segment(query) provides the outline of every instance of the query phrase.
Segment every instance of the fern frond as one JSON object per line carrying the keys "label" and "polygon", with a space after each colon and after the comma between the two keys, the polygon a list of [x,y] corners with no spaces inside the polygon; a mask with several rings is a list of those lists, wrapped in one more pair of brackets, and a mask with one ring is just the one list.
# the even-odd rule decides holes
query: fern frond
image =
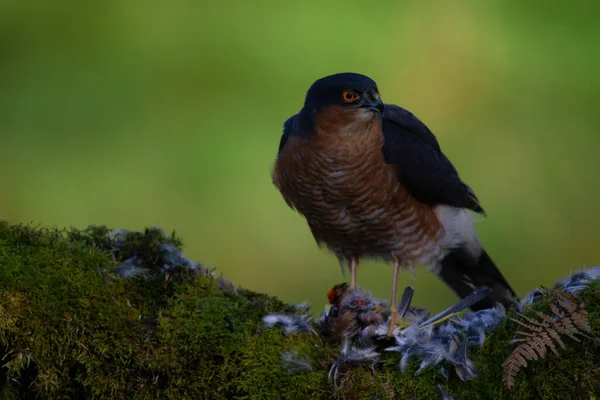
{"label": "fern frond", "polygon": [[559,311],[558,305],[554,302],[549,302],[550,310],[551,308],[552,313],[560,318],[561,318],[565,315],[564,314],[560,309]]}
{"label": "fern frond", "polygon": [[[541,328],[537,323],[535,324],[527,324],[515,318],[510,317],[510,320],[527,329],[533,332],[534,331],[540,331],[543,329],[543,325]],[[518,316],[523,318],[527,320],[531,319],[522,314],[518,313],[517,314]]]}
{"label": "fern frond", "polygon": [[[556,322],[556,319],[560,319],[565,315],[562,313],[554,313],[554,311],[552,312],[556,315],[552,316],[548,315],[536,310],[532,310],[538,317],[544,321],[543,325],[544,327],[548,327]],[[555,303],[550,303],[553,304]]]}
{"label": "fern frond", "polygon": [[584,302],[578,302],[576,298],[572,294],[564,292],[553,290],[552,293],[557,293],[555,295],[559,304],[571,314],[572,323],[580,330],[590,335],[592,335],[591,327],[589,323],[588,314],[587,310],[584,307]]}
{"label": "fern frond", "polygon": [[523,329],[515,331],[515,335],[521,335],[510,340],[508,344],[519,344],[513,351],[503,364],[503,383],[510,391],[514,385],[515,379],[521,368],[527,367],[527,362],[546,358],[548,348],[557,356],[559,356],[557,345],[566,351],[566,345],[560,335],[568,337],[577,342],[581,341],[578,337],[593,338],[587,312],[583,303],[578,301],[572,294],[553,289],[543,288],[546,294],[551,314],[547,314],[533,309],[534,318],[517,312],[518,318],[509,318]]}
{"label": "fern frond", "polygon": [[579,302],[572,294],[553,289],[547,288],[546,289],[547,292],[552,294],[561,307],[565,309],[568,313],[574,313],[581,306],[583,306],[583,303]]}
{"label": "fern frond", "polygon": [[559,356],[559,353],[553,341],[553,339],[560,345],[563,350],[566,350],[566,347],[564,343],[561,339],[557,332],[551,330],[546,331],[541,334],[541,338],[543,339],[543,343],[557,356]]}
{"label": "fern frond", "polygon": [[581,310],[581,311],[573,315],[572,320],[574,325],[581,331],[585,332],[588,338],[592,338],[592,332],[588,317],[588,314],[586,310]]}
{"label": "fern frond", "polygon": [[521,367],[527,367],[527,359],[532,359],[534,358],[529,358],[532,351],[532,347],[530,343],[524,343],[515,348],[515,349],[503,364],[504,371],[502,380],[505,386],[509,389],[513,387],[516,375],[517,375]]}

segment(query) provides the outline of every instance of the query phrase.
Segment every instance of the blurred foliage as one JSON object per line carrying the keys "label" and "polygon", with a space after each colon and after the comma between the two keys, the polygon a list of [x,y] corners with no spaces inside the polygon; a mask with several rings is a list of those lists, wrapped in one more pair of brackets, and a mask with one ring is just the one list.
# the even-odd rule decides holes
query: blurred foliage
{"label": "blurred foliage", "polygon": [[[498,2],[379,1],[375,4],[355,1],[249,2],[140,1],[83,3],[71,0],[57,2],[4,0],[0,4],[0,139],[2,182],[0,217],[15,221],[82,227],[95,223],[134,229],[154,224],[184,235],[192,258],[217,267],[236,283],[295,302],[324,303],[326,290],[343,279],[334,256],[318,250],[303,219],[288,209],[269,179],[284,119],[300,109],[306,89],[316,78],[343,70],[366,73],[378,82],[384,101],[398,104],[414,112],[431,128],[465,180],[475,189],[490,218],[477,226],[487,249],[519,294],[569,273],[565,267],[597,263],[600,253],[595,234],[600,223],[597,211],[600,131],[600,29],[597,24],[600,2],[559,3],[506,1]],[[447,306],[455,297],[438,279],[419,269],[414,283],[407,273],[401,278],[416,287],[416,301],[433,310]],[[359,284],[383,298],[391,294],[391,267],[367,262],[359,269]]]}
{"label": "blurred foliage", "polygon": [[[176,237],[165,238],[151,230],[125,237],[127,252],[118,252],[106,242],[105,228],[64,231],[0,223],[0,357],[3,361],[0,373],[0,399],[37,398],[184,399],[333,399],[328,370],[341,353],[339,344],[310,333],[285,336],[279,328],[263,329],[263,316],[273,313],[293,313],[299,310],[272,297],[239,288],[237,293],[219,290],[218,280],[207,274],[180,274],[177,279],[165,280],[164,274],[156,273],[134,279],[122,279],[115,275],[115,267],[134,251],[150,255],[152,247],[157,251],[153,259],[161,258],[157,242],[178,244]],[[474,381],[462,382],[448,369],[448,379],[441,376],[439,366],[430,366],[415,376],[420,361],[412,360],[404,374],[399,369],[400,354],[393,352],[383,352],[380,363],[344,366],[335,392],[340,399],[406,398],[415,399],[438,399],[437,383],[458,399],[578,399],[597,398],[600,391],[600,354],[588,343],[570,342],[560,358],[550,354],[545,360],[535,361],[518,376],[512,392],[502,387],[502,362],[512,349],[505,345],[513,337],[515,326],[506,318],[472,357],[480,375]],[[592,331],[597,335],[600,330],[600,282],[596,281],[578,294],[588,307]],[[310,361],[311,370],[290,374],[281,359],[284,351],[295,351]],[[539,301],[533,308],[548,312],[547,302]]]}

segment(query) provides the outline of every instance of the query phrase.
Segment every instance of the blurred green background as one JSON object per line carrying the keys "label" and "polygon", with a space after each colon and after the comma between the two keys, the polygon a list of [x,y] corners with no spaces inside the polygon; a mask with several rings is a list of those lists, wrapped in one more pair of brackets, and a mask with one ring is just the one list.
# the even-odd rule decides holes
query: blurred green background
{"label": "blurred green background", "polygon": [[[239,285],[278,296],[289,302],[311,301],[319,313],[329,287],[343,280],[335,256],[317,248],[304,219],[289,209],[272,184],[270,175],[284,120],[300,109],[306,89],[317,78],[340,71],[364,72],[378,82],[384,101],[406,107],[427,123],[463,177],[476,191],[489,217],[477,225],[485,247],[520,294],[569,274],[572,269],[600,264],[599,226],[600,52],[599,2],[495,2],[467,1],[356,1],[248,2],[160,1],[48,2],[4,0],[0,3],[0,162],[2,181],[0,219],[81,228],[93,223],[139,230],[154,224],[182,235],[189,256],[217,269]],[[415,303],[437,311],[456,300],[450,290],[425,270],[418,269],[415,282],[404,272],[400,285],[415,285]],[[390,297],[392,266],[367,262],[359,268],[359,283],[381,298]]]}

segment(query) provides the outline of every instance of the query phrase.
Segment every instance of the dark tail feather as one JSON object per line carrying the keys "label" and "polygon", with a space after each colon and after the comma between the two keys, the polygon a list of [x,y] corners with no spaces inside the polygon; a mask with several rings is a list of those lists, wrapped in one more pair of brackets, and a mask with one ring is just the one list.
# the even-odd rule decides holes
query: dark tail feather
{"label": "dark tail feather", "polygon": [[461,249],[455,249],[448,254],[442,261],[441,270],[439,276],[454,292],[462,298],[466,297],[473,291],[475,287],[486,286],[491,290],[490,296],[480,301],[470,308],[475,311],[492,307],[498,302],[502,303],[507,308],[513,305],[516,297],[515,293],[510,286],[489,256],[485,251],[481,255],[478,260],[474,260]]}

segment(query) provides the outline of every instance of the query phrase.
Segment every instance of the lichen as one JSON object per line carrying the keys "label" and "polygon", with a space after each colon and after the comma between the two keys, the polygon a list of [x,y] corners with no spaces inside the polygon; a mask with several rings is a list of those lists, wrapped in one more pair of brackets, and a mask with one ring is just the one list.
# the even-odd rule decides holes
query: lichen
{"label": "lichen", "polygon": [[[280,327],[264,329],[263,316],[276,313],[290,315],[304,312],[271,296],[233,287],[214,272],[183,257],[180,239],[153,228],[140,232],[121,232],[118,241],[115,232],[105,227],[91,227],[85,230],[61,230],[0,222],[0,358],[2,362],[0,377],[0,398],[12,399],[36,396],[40,398],[181,399],[207,398],[214,399],[440,399],[439,385],[456,399],[597,398],[600,392],[600,353],[591,342],[569,343],[566,351],[532,363],[520,373],[511,392],[502,387],[502,362],[513,350],[505,345],[514,334],[514,324],[506,318],[471,355],[478,374],[476,379],[466,382],[457,378],[449,367],[445,378],[439,371],[444,365],[429,366],[415,375],[420,366],[417,360],[409,362],[404,372],[399,370],[400,354],[382,352],[377,363],[339,363],[336,383],[329,378],[331,367],[339,360],[343,344],[307,330],[285,334]],[[593,334],[600,333],[600,282],[595,280],[575,295],[586,304]],[[120,272],[119,267],[132,258],[145,273],[128,275]],[[303,368],[290,369],[284,358],[285,353],[303,362]],[[536,302],[531,307],[548,312],[545,302]]]}

